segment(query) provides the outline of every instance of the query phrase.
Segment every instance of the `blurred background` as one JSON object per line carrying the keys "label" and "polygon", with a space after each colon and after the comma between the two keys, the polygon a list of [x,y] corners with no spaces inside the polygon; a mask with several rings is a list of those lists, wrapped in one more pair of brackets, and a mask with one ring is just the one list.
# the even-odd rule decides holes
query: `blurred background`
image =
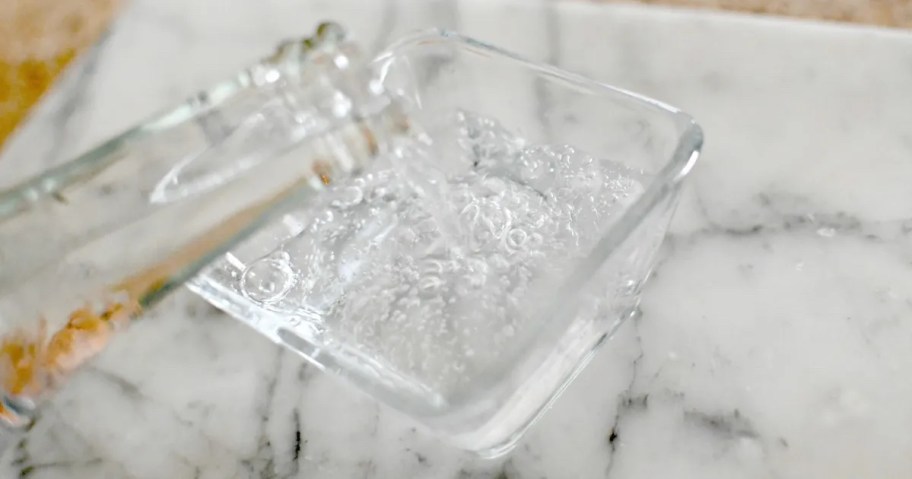
{"label": "blurred background", "polygon": [[[19,124],[26,119],[30,110],[69,63],[101,36],[127,0],[2,0],[0,4],[0,80],[0,149]],[[655,4],[686,8],[712,9],[762,15],[771,15],[902,28],[912,27],[912,0],[639,0],[639,3]],[[616,0],[571,0],[576,1],[616,2]]]}

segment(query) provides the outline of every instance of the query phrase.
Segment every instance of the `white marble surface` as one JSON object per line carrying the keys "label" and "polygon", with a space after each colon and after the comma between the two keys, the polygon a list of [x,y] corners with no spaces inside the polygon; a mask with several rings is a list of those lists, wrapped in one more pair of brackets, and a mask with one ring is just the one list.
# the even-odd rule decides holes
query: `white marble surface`
{"label": "white marble surface", "polygon": [[645,291],[642,319],[626,324],[511,456],[495,461],[476,460],[415,429],[409,420],[311,368],[183,290],[171,298],[147,320],[136,325],[50,404],[32,432],[0,461],[0,478],[411,478],[895,478],[912,476],[912,149],[912,34],[623,6],[512,4],[482,2],[432,3],[305,1],[134,0],[102,44],[82,61],[5,153],[2,183],[68,157],[260,56],[281,38],[308,32],[317,20],[333,17],[375,47],[412,28],[429,25],[447,26],[533,57],[668,101],[692,113],[704,127],[708,142],[669,236],[657,274]]}

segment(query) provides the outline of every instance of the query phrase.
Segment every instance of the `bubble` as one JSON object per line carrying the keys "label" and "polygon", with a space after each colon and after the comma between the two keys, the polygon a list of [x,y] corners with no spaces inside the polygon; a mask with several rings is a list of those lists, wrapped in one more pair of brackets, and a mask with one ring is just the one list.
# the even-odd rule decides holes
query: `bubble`
{"label": "bubble", "polygon": [[313,226],[320,227],[318,226],[331,224],[335,218],[335,214],[329,209],[326,209],[319,212],[315,217]]}
{"label": "bubble", "polygon": [[439,290],[443,284],[443,281],[440,277],[431,275],[433,276],[426,276],[419,280],[418,289],[422,292],[427,293],[431,293],[435,292]]}
{"label": "bubble", "polygon": [[486,176],[483,181],[483,186],[491,193],[497,195],[503,194],[507,188],[505,183],[503,179],[493,176]]}
{"label": "bubble", "polygon": [[480,215],[480,208],[478,204],[473,201],[473,202],[465,206],[460,213],[461,219],[463,223],[469,226],[476,224]]}
{"label": "bubble", "polygon": [[476,226],[474,230],[476,240],[481,246],[488,242],[501,239],[509,228],[512,222],[512,217],[511,212],[494,201],[488,200],[483,200],[479,206],[479,213]]}
{"label": "bubble", "polygon": [[294,285],[296,281],[295,273],[287,261],[277,258],[265,258],[252,263],[244,272],[241,278],[241,288],[245,295],[255,301],[265,303],[275,302],[283,298]]}
{"label": "bubble", "polygon": [[356,186],[351,186],[342,189],[337,198],[333,199],[330,204],[334,207],[341,209],[349,208],[361,203],[363,197],[363,193],[362,189]]}
{"label": "bubble", "polygon": [[444,273],[447,269],[447,265],[442,261],[438,259],[433,258],[424,259],[421,263],[420,274],[425,275],[438,275]]}
{"label": "bubble", "polygon": [[478,258],[471,258],[466,261],[466,278],[470,286],[477,288],[482,287],[487,282],[488,272],[488,265],[482,260]]}
{"label": "bubble", "polygon": [[520,174],[522,179],[526,181],[533,181],[543,177],[547,169],[543,163],[534,159],[528,158],[522,159]]}
{"label": "bubble", "polygon": [[372,189],[368,195],[368,199],[371,201],[385,200],[389,200],[393,198],[392,190],[385,186],[378,186]]}
{"label": "bubble", "polygon": [[623,281],[620,286],[618,292],[621,295],[634,295],[638,293],[641,285],[640,281],[629,279],[630,280]]}
{"label": "bubble", "polygon": [[506,239],[506,243],[507,247],[515,251],[516,250],[522,249],[528,239],[528,235],[525,230],[518,228],[512,228],[508,233]]}
{"label": "bubble", "polygon": [[816,231],[819,236],[826,238],[831,238],[835,237],[837,232],[836,232],[835,228],[829,227],[821,227]]}

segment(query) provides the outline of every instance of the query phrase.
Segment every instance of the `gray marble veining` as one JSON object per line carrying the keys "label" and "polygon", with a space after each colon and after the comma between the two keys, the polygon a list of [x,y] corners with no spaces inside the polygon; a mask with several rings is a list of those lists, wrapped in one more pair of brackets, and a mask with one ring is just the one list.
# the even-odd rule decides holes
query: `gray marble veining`
{"label": "gray marble veining", "polygon": [[[443,26],[604,81],[665,100],[693,114],[707,131],[705,154],[689,183],[654,278],[645,290],[642,317],[625,324],[553,408],[509,457],[484,462],[444,445],[398,414],[310,367],[182,290],[132,329],[56,398],[28,436],[0,460],[0,477],[69,478],[427,477],[432,478],[705,478],[906,477],[912,474],[912,381],[912,177],[912,35],[896,32],[636,7],[468,1],[411,3],[393,0],[370,4],[319,0],[246,2],[135,0],[102,43],[71,72],[9,148],[0,164],[3,182],[64,159],[247,64],[283,38],[308,32],[319,19],[335,18],[375,49],[415,27]],[[548,110],[548,98],[539,98],[538,113]]]}

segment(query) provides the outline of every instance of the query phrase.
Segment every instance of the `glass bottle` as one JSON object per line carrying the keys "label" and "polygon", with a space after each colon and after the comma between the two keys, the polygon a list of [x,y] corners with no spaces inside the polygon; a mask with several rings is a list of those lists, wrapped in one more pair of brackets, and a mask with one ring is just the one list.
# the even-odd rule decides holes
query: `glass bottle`
{"label": "glass bottle", "polygon": [[[405,117],[379,84],[365,77],[365,63],[359,50],[336,24],[324,23],[311,38],[285,42],[269,57],[227,81],[201,92],[175,108],[124,133],[74,160],[0,194],[0,428],[7,437],[29,425],[40,402],[71,374],[104,348],[113,335],[216,257],[280,212],[301,202],[338,179],[358,173],[383,147],[382,142],[409,129]],[[301,144],[308,144],[307,154],[301,154]]]}

